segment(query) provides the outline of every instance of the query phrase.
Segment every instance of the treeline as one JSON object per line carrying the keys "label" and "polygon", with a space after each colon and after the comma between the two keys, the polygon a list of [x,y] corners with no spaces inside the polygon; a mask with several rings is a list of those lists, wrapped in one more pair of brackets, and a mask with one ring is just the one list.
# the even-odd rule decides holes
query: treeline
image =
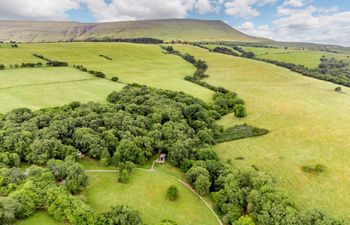
{"label": "treeline", "polygon": [[68,66],[68,63],[67,62],[59,61],[51,60],[42,55],[34,53],[34,54],[32,55],[36,57],[44,60],[47,61],[47,66],[54,67],[64,67]]}
{"label": "treeline", "polygon": [[[213,100],[214,100],[214,104],[213,109],[221,115],[224,115],[230,112],[234,112],[235,116],[239,117],[243,117],[246,115],[245,112],[244,101],[238,98],[236,93],[230,91],[222,87],[217,87],[201,80],[208,77],[206,73],[208,66],[206,62],[200,59],[194,59],[196,58],[188,53],[183,54],[176,50],[171,46],[161,46],[167,53],[176,55],[182,58],[196,67],[196,71],[194,72],[193,76],[185,76],[185,80],[189,81],[211,90],[215,92]],[[241,109],[239,112],[234,110],[237,107]],[[244,113],[240,112],[244,111]]]}
{"label": "treeline", "polygon": [[343,85],[349,87],[350,87],[350,79],[349,70],[345,68],[343,69],[345,70],[340,69],[340,70],[336,67],[332,67],[332,65],[329,66],[331,67],[322,67],[325,63],[320,63],[321,67],[315,69],[310,69],[306,67],[303,65],[298,65],[291,63],[280,62],[275,60],[265,59],[256,59],[258,60],[274,64],[278,66],[286,68],[294,72],[296,72],[302,74],[302,75],[314,78],[331,82],[337,84]]}
{"label": "treeline", "polygon": [[239,56],[237,53],[228,48],[224,47],[216,47],[211,51],[216,52],[229,55],[235,56]]}
{"label": "treeline", "polygon": [[106,77],[105,73],[104,73],[100,71],[90,70],[85,67],[81,65],[73,65],[73,67],[81,71],[89,73],[95,76],[100,78],[104,78]]}
{"label": "treeline", "polygon": [[321,74],[328,74],[334,76],[345,76],[350,79],[350,70],[349,63],[348,61],[340,60],[333,58],[327,58],[324,56],[322,56],[322,57],[320,60],[321,63],[319,64],[318,69]]}
{"label": "treeline", "polygon": [[[46,66],[53,67],[64,67],[68,66],[68,63],[66,62],[51,60],[42,55],[34,53],[33,56],[42,59],[46,61]],[[19,64],[10,65],[9,68],[39,68],[44,66],[44,64],[40,62],[34,63],[31,62],[27,63],[23,62],[25,63]],[[1,64],[0,65],[0,70],[2,70],[6,69],[5,65]]]}
{"label": "treeline", "polygon": [[108,60],[112,60],[113,59],[105,55],[100,54],[99,56]]}
{"label": "treeline", "polygon": [[[29,63],[16,64],[12,65],[12,64],[8,67],[11,69],[16,68],[39,68],[44,66],[44,64],[40,62],[35,63],[31,63],[31,62]],[[46,66],[51,67],[63,67],[68,66],[68,63],[64,62],[55,61],[51,61],[46,63]],[[0,70],[2,70],[6,69],[6,66],[2,64],[0,64]]]}
{"label": "treeline", "polygon": [[242,48],[238,46],[233,46],[233,49],[241,53],[241,56],[247,58],[255,58],[255,56],[256,56],[254,52],[248,51],[246,51]]}
{"label": "treeline", "polygon": [[109,37],[97,38],[91,37],[93,38],[88,38],[82,41],[91,42],[126,42],[133,43],[152,44],[160,44],[164,43],[164,41],[159,39],[146,37],[134,38],[113,38]]}

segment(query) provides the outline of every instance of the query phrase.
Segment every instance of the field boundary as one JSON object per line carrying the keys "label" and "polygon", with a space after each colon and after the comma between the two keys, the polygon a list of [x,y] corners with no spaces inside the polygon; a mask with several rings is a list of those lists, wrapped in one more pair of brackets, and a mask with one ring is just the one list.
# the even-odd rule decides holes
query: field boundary
{"label": "field boundary", "polygon": [[59,81],[51,82],[40,83],[30,84],[26,84],[14,86],[2,87],[0,87],[0,90],[4,90],[16,88],[20,87],[37,86],[44,85],[57,84],[68,83],[81,82],[83,81],[96,80],[100,78],[96,78],[92,77],[93,78],[88,78],[76,80]]}

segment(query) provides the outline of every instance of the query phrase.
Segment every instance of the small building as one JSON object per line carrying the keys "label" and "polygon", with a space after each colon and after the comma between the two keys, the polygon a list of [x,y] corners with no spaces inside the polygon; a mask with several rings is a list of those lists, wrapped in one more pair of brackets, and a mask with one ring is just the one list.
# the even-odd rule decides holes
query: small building
{"label": "small building", "polygon": [[166,154],[160,154],[160,155],[156,161],[157,164],[164,164],[165,162]]}
{"label": "small building", "polygon": [[85,156],[82,152],[78,151],[77,153],[77,157],[80,159],[84,158]]}

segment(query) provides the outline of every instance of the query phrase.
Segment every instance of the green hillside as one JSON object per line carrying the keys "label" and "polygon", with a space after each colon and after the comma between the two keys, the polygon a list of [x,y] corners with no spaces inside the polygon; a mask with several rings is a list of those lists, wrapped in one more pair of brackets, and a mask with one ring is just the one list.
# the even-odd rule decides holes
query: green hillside
{"label": "green hillside", "polygon": [[98,39],[103,37],[114,38],[128,38],[149,37],[156,38],[168,41],[173,40],[196,41],[233,41],[256,42],[264,40],[246,35],[236,30],[222,21],[214,20],[201,20],[179,19],[170,19],[166,20],[154,20],[132,21],[119,22],[99,23],[58,22],[13,21],[0,21],[0,40],[6,41],[37,42],[49,42],[83,40],[94,38]]}
{"label": "green hillside", "polygon": [[[217,152],[223,160],[231,160],[233,167],[244,168],[252,168],[252,165],[262,171],[266,171],[277,179],[277,183],[295,199],[298,208],[321,208],[334,215],[338,215],[349,219],[349,192],[350,180],[348,175],[349,167],[348,134],[350,130],[348,125],[350,118],[348,111],[348,107],[350,88],[343,88],[342,94],[334,91],[336,85],[310,78],[270,64],[242,58],[213,53],[192,46],[176,45],[176,49],[193,55],[207,61],[209,66],[207,82],[236,91],[246,101],[248,116],[243,119],[237,119],[232,115],[225,116],[218,122],[225,127],[230,127],[236,124],[248,123],[260,127],[265,127],[271,131],[268,135],[260,137],[222,143],[216,146]],[[316,175],[303,172],[302,167],[306,165],[314,165],[319,163],[327,167],[325,174]],[[235,160],[242,157],[244,160]]]}

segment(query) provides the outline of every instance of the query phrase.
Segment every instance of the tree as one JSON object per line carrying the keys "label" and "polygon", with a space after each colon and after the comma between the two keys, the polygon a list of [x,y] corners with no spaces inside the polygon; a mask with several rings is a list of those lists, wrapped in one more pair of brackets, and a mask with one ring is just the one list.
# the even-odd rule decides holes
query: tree
{"label": "tree", "polygon": [[169,219],[163,219],[159,225],[176,225],[178,224],[174,221]]}
{"label": "tree", "polygon": [[231,205],[227,210],[226,214],[223,217],[223,221],[228,224],[235,224],[236,221],[241,217],[242,211],[239,207],[235,205]]}
{"label": "tree", "polygon": [[194,181],[193,185],[195,189],[201,196],[205,196],[209,193],[209,189],[211,185],[210,181],[208,177],[203,175],[199,175],[195,182]]}
{"label": "tree", "polygon": [[138,211],[128,206],[122,205],[112,207],[107,213],[106,211],[105,216],[107,220],[107,224],[110,225],[142,225],[142,221]]}
{"label": "tree", "polygon": [[250,51],[248,52],[244,52],[242,56],[248,58],[255,58],[255,53],[254,53]]}
{"label": "tree", "polygon": [[344,225],[346,224],[345,221],[341,220],[342,219],[333,218],[329,217],[326,213],[320,210],[315,209],[311,209],[304,212],[301,217],[302,223],[302,224],[315,225]]}
{"label": "tree", "polygon": [[80,191],[86,186],[88,182],[88,178],[84,171],[79,163],[75,163],[72,165],[67,167],[67,171],[66,184],[67,189],[73,193],[79,192]]}
{"label": "tree", "polygon": [[209,173],[207,169],[200,166],[196,166],[196,165],[192,167],[188,170],[186,174],[186,180],[191,184],[193,184],[197,179],[200,175],[202,175],[206,177],[209,177]]}
{"label": "tree", "polygon": [[235,116],[241,118],[245,117],[246,115],[246,111],[244,105],[240,104],[236,104],[238,105],[235,105],[234,110],[233,108],[234,114]]}
{"label": "tree", "polygon": [[120,171],[123,171],[120,173],[118,181],[121,183],[125,183],[124,184],[128,183],[130,179],[129,174],[129,172],[125,169]]}
{"label": "tree", "polygon": [[134,162],[139,164],[143,164],[146,160],[146,159],[141,148],[135,143],[135,141],[127,139],[122,139],[119,144],[113,156],[113,161],[118,164],[122,162],[131,161],[129,162]]}
{"label": "tree", "polygon": [[255,224],[252,218],[247,215],[243,216],[241,216],[235,223],[234,221],[234,225],[255,225]]}
{"label": "tree", "polygon": [[178,199],[179,193],[178,188],[174,185],[170,185],[168,189],[167,188],[167,193],[166,195],[169,200],[174,201]]}
{"label": "tree", "polygon": [[18,209],[18,205],[17,202],[13,199],[9,197],[0,197],[0,224],[5,225],[10,225],[14,224],[16,217],[16,213]]}

